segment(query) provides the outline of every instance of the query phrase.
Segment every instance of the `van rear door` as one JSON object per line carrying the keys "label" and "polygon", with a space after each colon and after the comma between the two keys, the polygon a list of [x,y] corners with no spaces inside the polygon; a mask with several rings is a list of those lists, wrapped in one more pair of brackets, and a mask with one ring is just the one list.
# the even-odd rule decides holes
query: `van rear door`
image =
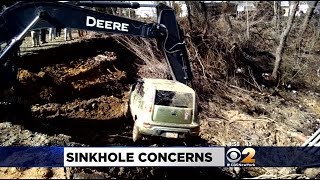
{"label": "van rear door", "polygon": [[153,116],[153,121],[158,122],[172,123],[179,124],[188,124],[192,123],[193,116],[194,100],[194,95],[191,93],[178,92],[161,90],[156,90],[156,92]]}

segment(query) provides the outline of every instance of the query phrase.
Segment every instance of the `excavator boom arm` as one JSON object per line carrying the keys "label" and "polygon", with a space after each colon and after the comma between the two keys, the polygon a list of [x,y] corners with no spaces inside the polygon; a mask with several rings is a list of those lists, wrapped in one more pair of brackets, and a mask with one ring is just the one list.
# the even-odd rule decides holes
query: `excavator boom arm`
{"label": "excavator boom arm", "polygon": [[183,38],[183,34],[177,22],[174,10],[171,8],[161,3],[156,6],[157,12],[157,23],[147,23],[101,12],[95,11],[86,6],[113,7],[117,7],[140,8],[140,3],[130,3],[94,1],[62,2],[43,2],[39,1],[33,2],[28,1],[26,2],[19,2],[4,10],[0,15],[0,44],[7,43],[7,46],[1,51],[0,58],[0,63],[5,62],[11,57],[13,53],[17,51],[26,35],[30,30],[34,30],[53,27],[58,28],[68,28],[110,33],[143,37],[144,38],[155,38],[159,43],[167,61],[173,79],[189,85],[191,80],[192,76],[186,49]]}

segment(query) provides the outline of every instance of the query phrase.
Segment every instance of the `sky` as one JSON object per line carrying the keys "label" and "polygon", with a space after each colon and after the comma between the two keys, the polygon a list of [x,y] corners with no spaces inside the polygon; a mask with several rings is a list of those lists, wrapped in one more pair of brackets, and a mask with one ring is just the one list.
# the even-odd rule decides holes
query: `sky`
{"label": "sky", "polygon": [[[156,17],[156,9],[154,8],[146,7],[142,7],[136,10],[136,14],[143,17],[153,16],[154,14]],[[132,2],[139,2],[141,4],[154,4],[154,1],[129,1]],[[187,13],[187,9],[185,4],[183,4],[182,9],[183,13],[182,11],[182,16],[185,16]]]}
{"label": "sky", "polygon": [[[155,16],[156,16],[156,9],[154,8],[146,7],[142,7],[136,10],[136,14],[142,17]],[[183,2],[182,7],[182,16],[186,16],[187,14],[187,9],[185,4]],[[154,4],[154,1],[129,1],[132,2],[139,2],[141,4]],[[307,5],[300,5],[299,7],[299,11],[301,11],[306,12],[306,11],[308,7]],[[281,1],[282,5],[287,5],[289,4],[288,1]],[[242,9],[241,5],[240,8],[238,5],[238,10],[241,11]],[[216,2],[224,2],[222,1],[213,1]],[[206,2],[213,2],[211,1],[203,1]]]}
{"label": "sky", "polygon": [[[136,10],[136,14],[142,17],[153,16],[154,13],[155,15],[155,8],[145,7],[141,7],[137,9]],[[154,4],[153,1],[130,1],[133,2],[139,2],[141,4]]]}

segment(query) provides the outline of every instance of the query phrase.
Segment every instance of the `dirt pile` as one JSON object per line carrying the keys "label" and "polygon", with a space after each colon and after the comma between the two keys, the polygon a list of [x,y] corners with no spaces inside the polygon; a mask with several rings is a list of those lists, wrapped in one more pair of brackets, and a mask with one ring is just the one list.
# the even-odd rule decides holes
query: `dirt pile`
{"label": "dirt pile", "polygon": [[0,170],[0,174],[1,178],[6,179],[45,179],[50,178],[61,179],[65,179],[65,174],[63,168],[54,168],[50,169],[38,168],[23,169],[11,168],[1,168]]}
{"label": "dirt pile", "polygon": [[[78,98],[88,99],[94,97],[98,97],[102,95],[113,95],[117,97],[122,96],[124,91],[128,88],[128,84],[132,82],[137,76],[135,72],[136,70],[134,62],[136,56],[126,56],[127,53],[119,53],[117,57],[112,50],[122,47],[112,47],[111,43],[116,44],[110,39],[105,41],[97,39],[92,39],[79,42],[72,47],[76,49],[76,52],[70,49],[71,44],[65,44],[61,46],[53,48],[47,51],[40,51],[39,55],[33,54],[23,56],[21,67],[22,69],[19,74],[19,79],[20,83],[15,89],[18,94],[34,104],[38,103],[41,104],[51,102],[60,102],[72,101]],[[31,87],[30,83],[34,84]],[[74,56],[78,58],[77,60]]]}
{"label": "dirt pile", "polygon": [[111,96],[109,97],[105,96],[101,96],[101,97],[88,100],[76,100],[72,102],[63,104],[54,103],[50,103],[43,105],[34,105],[32,108],[33,113],[40,117],[54,118],[61,117],[87,118],[88,119],[106,120],[116,118],[122,118],[124,111],[124,105],[125,101],[124,99],[120,99],[116,97]]}

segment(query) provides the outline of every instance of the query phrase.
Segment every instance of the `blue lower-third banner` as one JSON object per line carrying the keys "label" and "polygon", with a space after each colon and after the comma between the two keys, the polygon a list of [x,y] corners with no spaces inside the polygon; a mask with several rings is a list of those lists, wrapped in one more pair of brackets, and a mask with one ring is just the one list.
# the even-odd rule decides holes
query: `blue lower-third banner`
{"label": "blue lower-third banner", "polygon": [[274,167],[320,167],[320,147],[230,147],[0,147],[0,167],[138,167],[136,166],[145,167],[149,166],[156,167],[233,167],[237,166]]}
{"label": "blue lower-third banner", "polygon": [[11,146],[7,147],[0,147],[0,167],[63,167],[64,165],[64,156],[63,158],[64,151],[64,147],[22,147]]}

